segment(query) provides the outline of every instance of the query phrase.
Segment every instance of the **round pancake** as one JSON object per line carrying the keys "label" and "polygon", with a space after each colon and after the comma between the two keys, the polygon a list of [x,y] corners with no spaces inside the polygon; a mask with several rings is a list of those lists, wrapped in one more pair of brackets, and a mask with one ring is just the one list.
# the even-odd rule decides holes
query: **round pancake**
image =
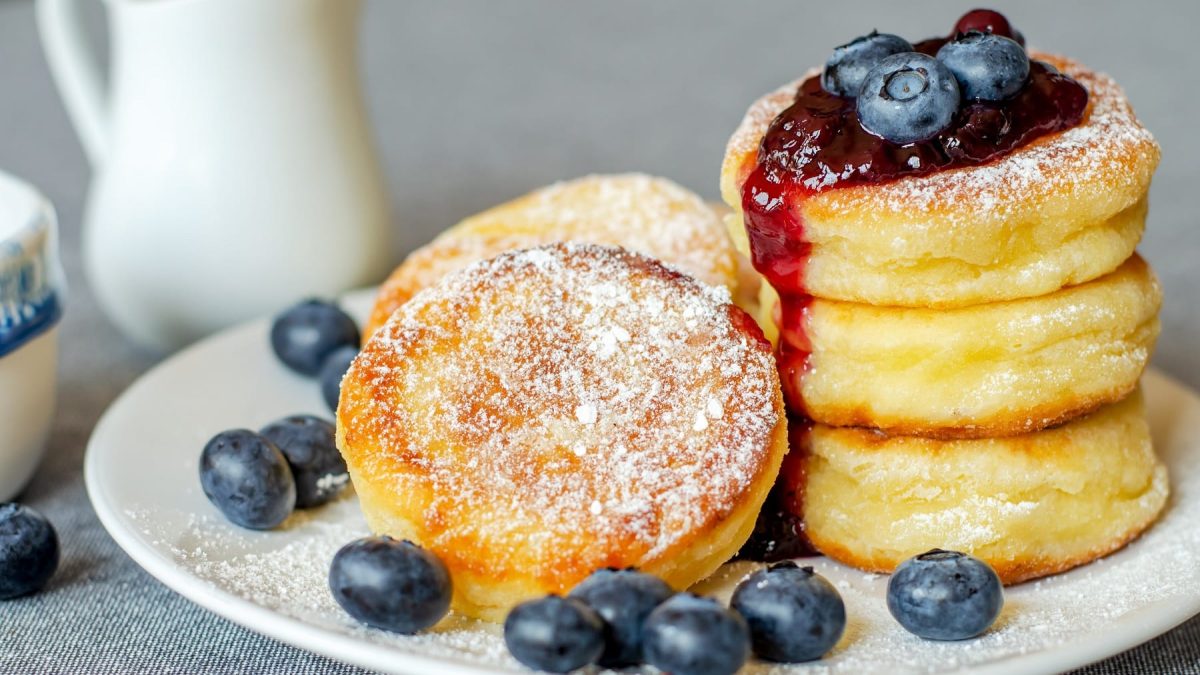
{"label": "round pancake", "polygon": [[[1144,228],[1148,188],[1161,153],[1156,141],[1138,121],[1122,90],[1110,78],[1064,58],[1034,52],[1031,57],[1049,62],[1087,87],[1091,98],[1083,122],[1073,128],[1040,138],[993,162],[873,185],[832,189],[807,196],[801,204],[791,204],[799,213],[812,249],[803,280],[809,292],[818,297],[869,304],[945,308],[1040,295],[1102,276],[1131,256]],[[723,199],[740,212],[742,184],[756,163],[759,144],[771,121],[790,104],[801,80],[787,85],[754,103],[729,142],[721,177]]]}
{"label": "round pancake", "polygon": [[[897,434],[952,438],[976,438],[1017,434],[1052,426],[1120,399],[1134,389],[1152,353],[1160,327],[1157,315],[1163,297],[1159,283],[1143,260],[1135,255],[1117,270],[1096,280],[1038,297],[945,310],[875,306],[815,299],[806,309],[803,334],[793,337],[785,330],[781,338],[780,366],[789,409],[832,426],[870,426]],[[792,346],[813,349],[806,361]]]}
{"label": "round pancake", "polygon": [[1168,495],[1167,470],[1154,455],[1140,390],[1126,399],[1061,427],[1009,438],[947,441],[910,437],[890,437],[878,431],[814,426],[806,443],[794,450],[804,453],[803,517],[806,537],[822,554],[870,572],[889,572],[908,557],[936,548],[967,552],[989,562],[1007,584],[1061,572],[1116,551],[1151,525],[1164,506]]}
{"label": "round pancake", "polygon": [[338,440],[371,530],[416,542],[443,558],[454,578],[454,607],[465,615],[499,621],[513,604],[551,592],[564,593],[597,568],[635,566],[681,589],[709,575],[736,552],[749,535],[787,449],[786,422],[772,350],[751,318],[731,304],[727,289],[703,284],[650,258],[620,248],[568,243],[506,253],[461,271],[418,293],[369,339],[343,381],[337,418]]}
{"label": "round pancake", "polygon": [[660,259],[709,284],[726,286],[735,296],[738,291],[738,267],[735,250],[726,233],[721,217],[697,195],[669,180],[640,174],[595,175],[551,185],[466,219],[411,254],[383,284],[363,334],[368,338],[396,309],[420,290],[447,274],[503,252],[562,241],[573,241],[619,246]]}

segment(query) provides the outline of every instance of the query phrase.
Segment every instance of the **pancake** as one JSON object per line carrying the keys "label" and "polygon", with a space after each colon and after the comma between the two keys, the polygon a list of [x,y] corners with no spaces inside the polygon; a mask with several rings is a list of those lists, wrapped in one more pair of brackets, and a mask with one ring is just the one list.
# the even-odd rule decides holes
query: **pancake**
{"label": "pancake", "polygon": [[[1144,228],[1147,192],[1161,152],[1150,133],[1140,124],[1120,87],[1108,77],[1065,58],[1034,52],[1031,57],[1049,62],[1084,86],[1091,96],[1082,124],[1038,139],[989,164],[949,170],[877,184],[832,189],[806,196],[802,204],[789,204],[802,218],[805,240],[812,244],[803,279],[809,294],[824,298],[877,305],[946,308],[1041,295],[1100,277],[1116,268],[1132,254]],[[721,176],[723,200],[740,212],[742,186],[756,162],[759,144],[772,119],[789,105],[801,80],[787,85],[755,102],[729,142]]]}
{"label": "pancake", "polygon": [[[875,426],[891,433],[949,438],[974,438],[1019,434],[1055,425],[1120,399],[1133,390],[1152,353],[1160,327],[1161,288],[1148,266],[1136,254],[1113,273],[1079,286],[1067,288],[1045,296],[945,310],[872,306],[815,299],[803,313],[802,334],[785,331],[779,359],[789,409],[831,426]],[[795,352],[794,346],[813,349],[809,356]]]}
{"label": "pancake", "polygon": [[344,378],[337,418],[338,440],[371,530],[417,542],[445,561],[454,579],[454,608],[469,616],[499,621],[513,604],[551,592],[565,593],[597,568],[636,566],[681,590],[712,573],[746,542],[787,449],[786,422],[771,345],[723,287],[705,285],[648,257],[619,248],[570,243],[506,253],[452,275],[414,295],[370,338]]}
{"label": "pancake", "polygon": [[[363,335],[368,338],[396,309],[419,291],[447,274],[503,252],[562,241],[572,241],[619,246],[655,257],[709,284],[725,286],[737,296],[739,271],[736,254],[720,216],[697,195],[666,179],[639,174],[589,176],[548,186],[464,220],[409,256],[383,284]],[[754,298],[757,288],[747,291]]]}
{"label": "pancake", "polygon": [[1139,390],[1124,400],[1061,427],[1009,438],[951,441],[889,436],[878,431],[815,426],[799,450],[804,458],[802,505],[806,537],[818,551],[841,562],[872,572],[889,572],[908,557],[935,548],[967,552],[991,563],[1004,582],[1009,584],[1061,572],[1116,551],[1152,524],[1164,506],[1168,495],[1167,471],[1154,455]]}

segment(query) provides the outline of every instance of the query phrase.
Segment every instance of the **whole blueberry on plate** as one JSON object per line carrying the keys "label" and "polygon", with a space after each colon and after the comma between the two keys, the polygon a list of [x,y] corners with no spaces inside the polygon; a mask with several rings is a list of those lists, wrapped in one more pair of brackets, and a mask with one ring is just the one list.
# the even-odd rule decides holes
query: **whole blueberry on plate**
{"label": "whole blueberry on plate", "polygon": [[989,33],[971,31],[941,46],[936,56],[954,75],[964,98],[971,101],[999,101],[1012,97],[1024,87],[1030,73],[1030,61],[1024,49],[1012,39]]}
{"label": "whole blueberry on plate", "polygon": [[552,595],[522,603],[511,609],[504,623],[504,639],[510,653],[520,662],[530,668],[548,672],[565,673],[594,663],[604,650],[604,623],[598,614],[580,600]]}
{"label": "whole blueberry on plate", "polygon": [[293,306],[275,318],[271,328],[270,338],[274,352],[285,365],[297,372],[311,376],[316,376],[326,357],[341,347],[358,344],[360,336],[359,331],[352,318],[334,304],[316,299],[310,299]]}
{"label": "whole blueberry on plate", "polygon": [[896,144],[904,145],[931,138],[948,127],[953,120],[960,102],[960,92],[954,76],[938,59],[920,53],[910,52],[886,57],[868,73],[861,92],[855,104],[860,122],[866,130]]}
{"label": "whole blueberry on plate", "polygon": [[750,636],[746,622],[740,615],[720,605],[716,600],[681,592],[657,607],[646,620],[643,637],[645,662],[672,675],[732,675],[745,663],[750,653]]}
{"label": "whole blueberry on plate", "polygon": [[200,478],[204,494],[232,523],[251,529],[271,529],[283,522],[293,510],[296,502],[296,485],[289,465],[283,454],[272,442],[250,430],[236,429],[222,432],[213,437],[205,446],[200,459]]}
{"label": "whole blueberry on plate", "polygon": [[328,502],[339,494],[349,481],[347,466],[336,446],[334,425],[330,422],[311,415],[294,415],[273,422],[262,428],[259,433],[277,447],[283,454],[292,471],[296,487],[296,508],[308,508],[318,506]]}
{"label": "whole blueberry on plate", "polygon": [[974,31],[991,33],[1012,39],[1022,46],[1026,45],[1024,37],[1018,30],[1013,27],[1005,16],[997,11],[985,9],[976,9],[968,12],[961,17],[955,25],[954,34],[958,35]]}
{"label": "whole blueberry on plate", "polygon": [[846,624],[845,606],[839,593],[825,578],[815,573],[811,567],[801,567],[786,561],[754,573],[738,585],[731,599],[731,607],[744,617],[749,627],[754,652],[763,659],[780,662],[802,662],[821,658],[834,646],[843,634]]}
{"label": "whole blueberry on plate", "polygon": [[887,605],[890,612],[905,629],[923,638],[934,640],[960,640],[974,637],[984,632],[997,618],[1003,605],[1003,589],[997,574],[987,563],[964,553],[935,549],[904,561],[892,574],[887,591]]}
{"label": "whole blueberry on plate", "polygon": [[318,373],[318,380],[321,389],[322,397],[331,410],[336,411],[340,394],[341,383],[352,362],[359,352],[359,348],[355,345],[349,345],[339,348],[326,357]]}
{"label": "whole blueberry on plate", "polygon": [[599,569],[570,591],[569,597],[580,600],[597,612],[606,624],[606,647],[598,662],[602,667],[615,668],[636,665],[642,661],[642,630],[646,619],[655,608],[674,594],[673,590],[660,578],[632,569]]}
{"label": "whole blueberry on plate", "polygon": [[822,88],[835,95],[851,98],[858,96],[868,72],[884,58],[899,53],[910,52],[914,49],[909,42],[895,35],[873,32],[868,35],[859,37],[849,43],[836,47],[827,61],[821,77]]}
{"label": "whole blueberry on plate", "polygon": [[371,626],[396,633],[411,634],[434,625],[448,613],[452,595],[451,577],[444,563],[432,553],[411,542],[396,540],[385,535],[359,539],[344,546],[334,555],[329,574],[329,585],[335,600],[352,618]]}
{"label": "whole blueberry on plate", "polygon": [[55,530],[46,518],[33,508],[15,503],[2,503],[0,507],[0,600],[7,600],[30,594],[41,589],[57,569],[60,558],[59,541]]}

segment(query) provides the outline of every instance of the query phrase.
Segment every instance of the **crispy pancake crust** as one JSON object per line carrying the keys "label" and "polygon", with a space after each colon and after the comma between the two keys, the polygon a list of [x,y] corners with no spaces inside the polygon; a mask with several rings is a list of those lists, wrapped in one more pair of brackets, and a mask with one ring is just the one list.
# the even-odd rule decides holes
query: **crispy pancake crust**
{"label": "crispy pancake crust", "polygon": [[[807,197],[799,207],[806,239],[813,244],[804,279],[809,292],[818,297],[879,305],[945,308],[1040,295],[1097,278],[1115,269],[1132,254],[1144,227],[1147,192],[1161,153],[1157,144],[1137,120],[1122,90],[1108,77],[1062,57],[1034,52],[1031,56],[1054,65],[1089,89],[1089,107],[1082,124],[1041,138],[993,162],[874,185],[832,189]],[[740,212],[742,183],[755,165],[760,141],[773,118],[790,104],[801,80],[787,85],[755,102],[728,143],[721,179],[723,199]]]}
{"label": "crispy pancake crust", "polygon": [[1166,469],[1154,456],[1140,390],[1126,399],[1061,427],[1009,438],[955,441],[890,436],[873,430],[841,429],[816,425],[800,451],[805,453],[804,517],[806,534],[818,551],[842,562],[872,572],[890,572],[904,559],[934,548],[964,551],[988,561],[1007,584],[1061,572],[1116,551],[1151,525],[1164,506],[1169,492]]}
{"label": "crispy pancake crust", "polygon": [[727,289],[705,285],[648,257],[614,247],[556,244],[502,255],[467,268],[416,294],[368,341],[344,378],[338,413],[338,440],[371,530],[413,540],[442,557],[454,577],[456,609],[470,616],[499,621],[512,604],[550,592],[565,593],[596,568],[636,566],[681,589],[703,578],[732,556],[748,537],[787,448],[785,417],[772,350],[750,317],[730,303]]}
{"label": "crispy pancake crust", "polygon": [[[503,252],[562,241],[573,241],[619,246],[655,257],[684,271],[709,284],[726,286],[737,298],[739,274],[737,253],[726,233],[721,217],[697,195],[666,179],[639,174],[589,176],[549,186],[470,217],[446,231],[429,244],[413,252],[383,284],[363,335],[368,338],[396,309],[424,287],[429,286],[447,274]],[[756,287],[743,292],[752,298],[758,293]],[[751,275],[747,281],[757,284],[757,278]]]}
{"label": "crispy pancake crust", "polygon": [[807,415],[818,422],[835,426],[864,426],[880,428],[894,434],[952,438],[978,438],[1019,434],[1053,426],[1123,398],[1134,389],[1152,353],[1161,326],[1157,316],[1162,300],[1161,286],[1143,260],[1135,255],[1113,273],[1088,283],[1038,297],[945,310],[875,306],[815,299],[807,311],[806,332],[813,350],[806,370],[783,382],[786,389],[799,385]]}

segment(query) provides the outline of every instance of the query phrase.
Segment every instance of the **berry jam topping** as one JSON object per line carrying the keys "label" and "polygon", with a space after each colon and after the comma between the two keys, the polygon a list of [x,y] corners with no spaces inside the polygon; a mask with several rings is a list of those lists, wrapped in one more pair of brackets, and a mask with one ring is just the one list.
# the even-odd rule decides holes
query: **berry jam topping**
{"label": "berry jam topping", "polygon": [[[816,76],[802,83],[794,104],[782,112],[771,124],[760,146],[759,164],[773,184],[792,183],[811,193],[834,187],[879,183],[907,176],[922,175],[941,170],[983,164],[1007,154],[1038,137],[1075,126],[1082,120],[1088,97],[1087,91],[1071,78],[1040,62],[1032,62],[1023,88],[1006,100],[960,103],[948,126],[929,138],[903,144],[893,143],[862,127],[856,99],[837,96],[825,91]],[[930,40],[917,44],[917,52],[934,55],[947,41]],[[766,206],[774,195],[746,200]]]}

